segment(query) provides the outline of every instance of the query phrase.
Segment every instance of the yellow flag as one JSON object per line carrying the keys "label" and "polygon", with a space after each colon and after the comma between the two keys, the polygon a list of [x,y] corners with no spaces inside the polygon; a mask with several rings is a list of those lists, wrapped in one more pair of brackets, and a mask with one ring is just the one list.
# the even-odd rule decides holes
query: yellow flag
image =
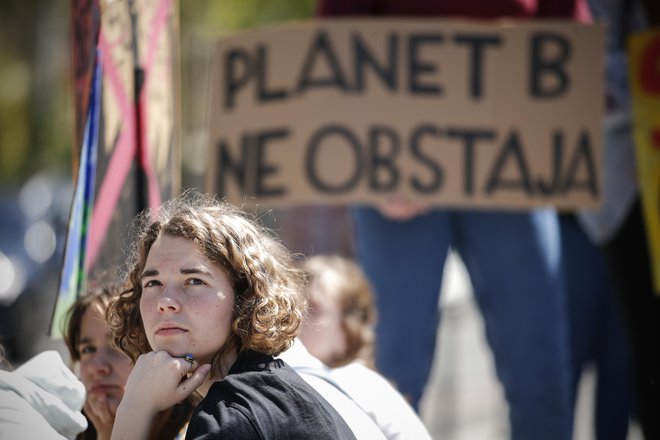
{"label": "yellow flag", "polygon": [[660,28],[631,36],[629,40],[629,68],[633,107],[634,127],[634,136],[636,147],[638,175],[641,190],[642,202],[649,243],[653,281],[656,294],[660,294]]}

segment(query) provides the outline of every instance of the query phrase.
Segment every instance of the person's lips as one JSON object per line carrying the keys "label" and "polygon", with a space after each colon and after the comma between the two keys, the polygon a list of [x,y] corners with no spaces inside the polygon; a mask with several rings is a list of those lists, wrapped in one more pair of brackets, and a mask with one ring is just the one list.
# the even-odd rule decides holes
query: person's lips
{"label": "person's lips", "polygon": [[118,385],[108,384],[96,384],[94,385],[88,389],[88,393],[91,394],[106,394],[120,390],[121,386],[120,388]]}
{"label": "person's lips", "polygon": [[167,323],[168,324],[163,324],[158,327],[155,334],[159,336],[173,336],[188,332],[186,331],[188,330],[177,324]]}

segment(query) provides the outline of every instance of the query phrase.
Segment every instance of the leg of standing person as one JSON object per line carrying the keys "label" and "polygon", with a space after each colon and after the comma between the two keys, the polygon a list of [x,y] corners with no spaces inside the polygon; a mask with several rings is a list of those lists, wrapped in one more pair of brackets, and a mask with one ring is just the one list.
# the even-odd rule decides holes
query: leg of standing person
{"label": "leg of standing person", "polygon": [[617,235],[604,246],[608,266],[613,277],[624,318],[624,324],[629,342],[633,375],[634,410],[646,439],[660,439],[660,352],[660,296],[655,293],[653,288],[646,231],[640,203],[638,199]]}
{"label": "leg of standing person", "polygon": [[[631,366],[629,345],[624,332],[620,308],[613,291],[612,296],[608,296],[603,307],[607,310],[601,315],[613,317],[610,321],[601,320],[598,331],[602,336],[597,342],[596,361],[598,368],[596,403],[596,438],[606,440],[623,439],[627,438],[628,423],[632,413],[633,385],[631,378]],[[626,431],[623,433],[624,422]],[[614,417],[615,421],[610,420]]]}
{"label": "leg of standing person", "polygon": [[573,215],[560,215],[563,264],[566,278],[567,300],[570,322],[571,357],[573,366],[572,379],[572,395],[575,402],[581,374],[587,365],[592,364],[596,367],[595,412],[595,426],[596,438],[600,440],[624,440],[627,435],[630,410],[631,388],[628,346],[624,336],[620,312],[615,302],[616,298],[601,250],[591,243]]}
{"label": "leg of standing person", "polygon": [[486,337],[492,349],[497,373],[503,385],[509,409],[512,440],[553,440],[570,439],[572,435],[572,406],[570,402],[570,359],[564,285],[560,262],[560,240],[558,222],[555,212],[550,210],[540,210],[529,213],[511,213],[467,211],[456,213],[460,221],[456,233],[456,247],[463,259],[473,285],[475,298],[483,315]]}
{"label": "leg of standing person", "polygon": [[377,311],[376,342],[376,364],[379,371],[385,376],[394,381],[399,391],[407,397],[416,411],[429,377],[434,355],[439,318],[438,302],[444,265],[450,240],[449,220],[446,212],[434,211],[405,222],[394,221],[385,218],[375,209],[364,207],[353,208],[355,224],[356,248],[359,261],[373,286]]}

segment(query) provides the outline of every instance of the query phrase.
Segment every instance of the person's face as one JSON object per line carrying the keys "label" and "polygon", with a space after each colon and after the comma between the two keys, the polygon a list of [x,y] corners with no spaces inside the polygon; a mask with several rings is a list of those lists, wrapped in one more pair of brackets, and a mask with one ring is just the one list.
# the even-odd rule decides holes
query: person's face
{"label": "person's face", "polygon": [[124,393],[124,387],[132,368],[132,363],[129,357],[113,346],[110,330],[105,320],[104,314],[99,304],[93,304],[87,309],[82,318],[79,343],[77,348],[80,355],[80,374],[87,393],[87,402],[93,410],[100,407],[107,407],[111,414],[115,413]]}
{"label": "person's face", "polygon": [[309,287],[311,293],[309,303],[309,314],[303,321],[300,338],[309,352],[326,364],[331,364],[336,359],[344,354],[347,348],[346,336],[341,326],[342,313],[338,299],[334,293],[321,288],[317,283],[313,282]]}
{"label": "person's face", "polygon": [[206,258],[192,241],[183,238],[161,234],[154,243],[149,252],[142,277],[142,295],[140,301],[140,311],[147,340],[154,351],[164,350],[173,356],[181,356],[190,352],[199,363],[209,363],[231,334],[232,313],[234,302],[234,292],[227,275],[220,267]]}

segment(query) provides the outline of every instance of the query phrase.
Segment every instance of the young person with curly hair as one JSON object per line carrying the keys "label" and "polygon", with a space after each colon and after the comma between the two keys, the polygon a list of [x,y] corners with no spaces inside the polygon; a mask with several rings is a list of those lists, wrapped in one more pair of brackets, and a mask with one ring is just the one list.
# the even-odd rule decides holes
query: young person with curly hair
{"label": "young person with curly hair", "polygon": [[243,211],[208,197],[186,194],[138,218],[133,254],[129,262],[128,289],[111,303],[108,315],[117,345],[136,362],[117,412],[112,439],[146,439],[149,419],[159,411],[181,401],[195,391],[204,397],[191,416],[186,438],[270,439],[275,438],[354,439],[353,433],[336,411],[283,361],[273,357],[290,346],[299,329],[303,306],[300,290],[304,279],[284,247],[275,244],[269,233]]}

